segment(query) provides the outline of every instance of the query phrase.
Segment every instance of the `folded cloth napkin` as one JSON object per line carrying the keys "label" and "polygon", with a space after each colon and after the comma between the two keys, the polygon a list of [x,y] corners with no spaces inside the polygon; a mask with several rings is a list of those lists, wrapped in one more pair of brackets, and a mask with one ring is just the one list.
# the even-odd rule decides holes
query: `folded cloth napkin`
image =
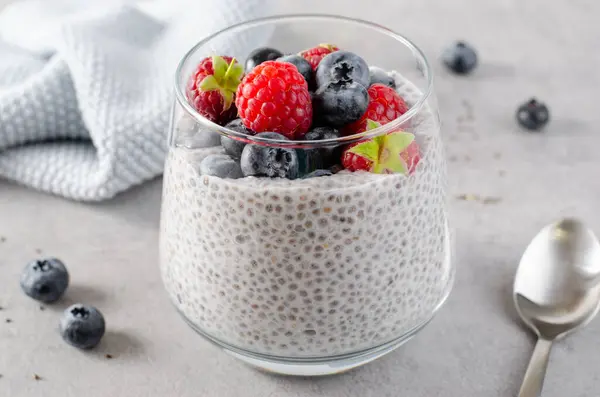
{"label": "folded cloth napkin", "polygon": [[[269,14],[273,0],[157,0],[126,4],[118,1],[60,0],[17,1],[0,12],[0,176],[42,191],[81,201],[97,201],[107,199],[135,185],[159,175],[162,171],[166,148],[166,136],[173,97],[174,74],[177,63],[187,50],[204,37],[229,25]],[[224,53],[233,48],[223,48]]]}

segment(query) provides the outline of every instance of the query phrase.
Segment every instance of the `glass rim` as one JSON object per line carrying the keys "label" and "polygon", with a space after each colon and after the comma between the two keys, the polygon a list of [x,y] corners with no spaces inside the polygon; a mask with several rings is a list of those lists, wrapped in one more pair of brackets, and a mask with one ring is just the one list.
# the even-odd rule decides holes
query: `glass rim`
{"label": "glass rim", "polygon": [[[428,60],[420,48],[404,36],[379,24],[361,19],[329,14],[309,13],[295,13],[293,14],[281,14],[247,20],[224,28],[202,39],[189,50],[180,61],[175,72],[175,88],[177,101],[186,113],[202,125],[213,129],[221,135],[239,141],[267,146],[287,148],[312,148],[334,146],[356,142],[398,130],[399,126],[412,118],[422,109],[433,90],[433,74]],[[427,85],[418,101],[399,117],[385,125],[366,131],[337,138],[318,140],[289,140],[264,138],[239,132],[220,125],[204,117],[189,103],[183,90],[186,84],[179,84],[188,77],[182,76],[184,68],[192,56],[202,47],[208,44],[214,39],[221,35],[280,21],[309,21],[311,20],[331,20],[353,24],[368,28],[392,38],[409,48],[422,62],[426,73]]]}

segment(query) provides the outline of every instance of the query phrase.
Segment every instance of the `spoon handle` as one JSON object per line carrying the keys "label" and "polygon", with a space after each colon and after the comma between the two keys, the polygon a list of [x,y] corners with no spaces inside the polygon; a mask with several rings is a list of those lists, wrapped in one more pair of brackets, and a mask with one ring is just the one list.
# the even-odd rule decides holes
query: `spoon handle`
{"label": "spoon handle", "polygon": [[551,348],[553,342],[550,340],[539,338],[536,344],[523,380],[523,381],[518,397],[540,397],[542,392],[543,384],[550,355]]}

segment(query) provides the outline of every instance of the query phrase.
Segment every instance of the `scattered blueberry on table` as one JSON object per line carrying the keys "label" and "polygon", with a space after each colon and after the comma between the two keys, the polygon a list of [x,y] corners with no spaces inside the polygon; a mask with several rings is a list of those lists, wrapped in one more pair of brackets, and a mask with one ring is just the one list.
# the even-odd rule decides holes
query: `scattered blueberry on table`
{"label": "scattered blueberry on table", "polygon": [[75,347],[82,349],[89,349],[98,345],[105,332],[105,321],[101,312],[95,307],[81,304],[75,304],[65,310],[60,321],[60,332],[64,341]]}
{"label": "scattered blueberry on table", "polygon": [[535,131],[542,129],[548,122],[550,116],[548,107],[543,103],[534,98],[532,98],[518,107],[516,115],[519,124],[528,130]]}
{"label": "scattered blueberry on table", "polygon": [[69,274],[64,264],[59,260],[54,258],[31,261],[25,268],[22,273],[20,281],[20,285],[25,294],[34,299],[46,303],[56,302],[65,292],[69,283]]}
{"label": "scattered blueberry on table", "polygon": [[441,58],[448,69],[457,74],[463,75],[471,73],[477,65],[478,61],[477,53],[474,48],[464,41],[458,41],[445,50]]}

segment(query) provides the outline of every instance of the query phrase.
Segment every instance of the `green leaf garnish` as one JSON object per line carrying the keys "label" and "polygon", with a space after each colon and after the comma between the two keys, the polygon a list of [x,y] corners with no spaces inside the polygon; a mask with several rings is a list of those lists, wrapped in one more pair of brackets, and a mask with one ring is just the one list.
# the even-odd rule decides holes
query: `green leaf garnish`
{"label": "green leaf garnish", "polygon": [[223,57],[219,56],[213,56],[212,58],[213,70],[213,74],[217,81],[221,82],[225,76],[225,75],[227,71],[228,67],[227,63]]}
{"label": "green leaf garnish", "polygon": [[379,144],[374,140],[370,140],[359,144],[349,149],[349,152],[353,153],[374,162],[378,161],[379,153]]}
{"label": "green leaf garnish", "polygon": [[[348,150],[358,155],[364,157],[372,162],[371,172],[379,174],[386,173],[400,173],[407,174],[408,167],[401,155],[415,139],[412,133],[401,131],[397,131],[386,134],[377,136]],[[381,126],[381,124],[368,118],[366,121],[367,131],[372,130]]]}
{"label": "green leaf garnish", "polygon": [[383,144],[380,147],[378,160],[374,167],[373,172],[378,173],[401,173],[405,174],[408,170],[407,164],[400,154],[414,141],[414,135],[410,133],[398,131],[384,136]]}
{"label": "green leaf garnish", "polygon": [[213,70],[213,75],[207,76],[201,81],[198,87],[203,91],[213,91],[218,90],[223,99],[223,111],[227,110],[233,105],[234,95],[241,81],[244,71],[243,67],[233,58],[229,64],[228,64],[222,56],[212,56]]}
{"label": "green leaf garnish", "polygon": [[213,75],[209,75],[204,78],[200,84],[199,87],[202,91],[209,91],[216,90],[220,88],[219,84],[217,80]]}

